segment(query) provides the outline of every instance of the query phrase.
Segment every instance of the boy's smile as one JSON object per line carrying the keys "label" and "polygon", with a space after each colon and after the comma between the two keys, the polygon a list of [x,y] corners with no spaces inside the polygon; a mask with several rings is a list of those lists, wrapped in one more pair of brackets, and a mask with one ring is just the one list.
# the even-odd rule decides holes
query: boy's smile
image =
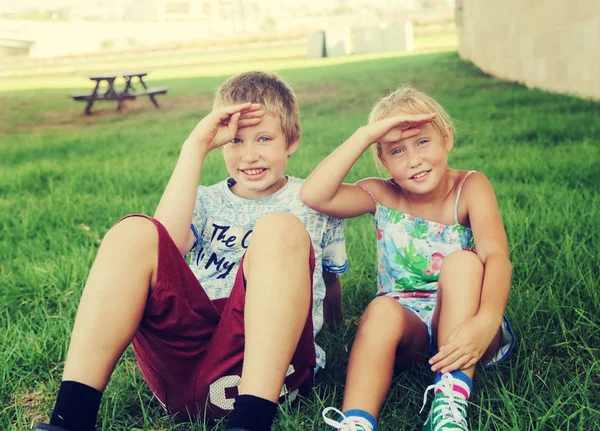
{"label": "boy's smile", "polygon": [[229,175],[237,182],[231,189],[234,194],[247,199],[262,199],[276,192],[286,184],[287,179],[283,176],[288,158],[297,148],[297,141],[288,145],[281,126],[281,121],[277,116],[267,113],[258,125],[239,129],[235,139],[223,147],[223,154]]}

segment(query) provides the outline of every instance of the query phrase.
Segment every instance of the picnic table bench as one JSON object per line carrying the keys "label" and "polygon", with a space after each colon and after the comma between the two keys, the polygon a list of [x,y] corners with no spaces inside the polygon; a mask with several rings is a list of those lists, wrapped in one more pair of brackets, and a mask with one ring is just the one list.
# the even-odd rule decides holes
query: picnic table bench
{"label": "picnic table bench", "polygon": [[[97,101],[103,101],[108,100],[117,102],[117,111],[121,111],[126,107],[125,100],[134,100],[139,96],[148,96],[156,108],[160,108],[155,96],[161,94],[166,94],[169,87],[148,87],[143,78],[147,76],[147,72],[118,72],[93,75],[89,76],[90,80],[95,81],[95,86],[92,92],[78,93],[71,96],[75,101],[86,101],[85,115],[91,115],[93,104]],[[125,80],[125,88],[121,91],[115,88],[115,80],[122,76]],[[139,90],[135,90],[133,80],[136,77],[143,88]],[[106,82],[109,87],[105,90],[100,90],[101,82]]]}

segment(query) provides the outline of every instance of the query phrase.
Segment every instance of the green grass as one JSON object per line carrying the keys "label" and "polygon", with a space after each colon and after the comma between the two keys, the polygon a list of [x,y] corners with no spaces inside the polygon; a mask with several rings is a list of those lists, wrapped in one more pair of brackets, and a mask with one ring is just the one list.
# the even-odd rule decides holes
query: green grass
{"label": "green grass", "polygon": [[[523,430],[592,430],[600,428],[600,320],[599,260],[600,252],[600,103],[551,94],[490,78],[452,53],[380,58],[356,58],[348,64],[323,63],[290,69],[284,64],[266,62],[262,68],[277,69],[296,88],[301,105],[303,137],[299,151],[291,158],[288,174],[303,177],[365,120],[372,103],[399,83],[410,82],[434,95],[458,122],[458,143],[450,156],[453,168],[482,170],[494,185],[509,238],[514,269],[513,286],[507,312],[519,340],[509,362],[476,375],[473,403],[469,410],[472,429]],[[136,100],[128,114],[117,115],[112,104],[99,105],[100,114],[90,118],[81,117],[82,106],[65,97],[72,89],[2,92],[0,98],[0,256],[0,429],[9,431],[28,429],[34,420],[47,419],[56,393],[80,293],[102,235],[123,215],[134,212],[153,213],[187,134],[209,109],[212,92],[225,76],[153,80],[152,84],[170,86],[162,111],[154,109],[147,100]],[[319,416],[323,406],[341,405],[346,364],[358,318],[375,293],[375,238],[371,217],[362,217],[346,222],[350,269],[343,277],[346,325],[334,332],[323,332],[318,339],[328,353],[328,368],[319,374],[313,397],[295,405],[282,407],[275,430],[326,429]],[[130,349],[118,364],[102,402],[98,426],[113,430],[150,429],[203,430],[204,425],[176,425],[157,407],[139,373]],[[417,430],[425,417],[418,415],[423,391],[432,378],[424,367],[396,377],[381,416],[381,430]],[[203,171],[202,184],[215,183],[227,175],[218,154],[212,154]],[[349,181],[377,174],[372,161],[365,155],[349,175]]]}

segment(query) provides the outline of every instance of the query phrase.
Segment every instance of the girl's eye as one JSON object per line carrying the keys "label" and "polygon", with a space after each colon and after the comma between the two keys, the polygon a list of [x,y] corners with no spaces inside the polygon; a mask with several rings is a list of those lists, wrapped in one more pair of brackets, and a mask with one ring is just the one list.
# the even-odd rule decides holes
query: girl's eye
{"label": "girl's eye", "polygon": [[243,142],[238,138],[235,138],[231,140],[231,143],[236,144]]}
{"label": "girl's eye", "polygon": [[261,142],[267,142],[271,140],[271,138],[266,136],[262,136],[264,137],[260,137],[259,140]]}
{"label": "girl's eye", "polygon": [[429,142],[428,140],[424,139],[422,140],[421,140],[417,142],[417,146],[421,146],[427,144],[425,143]]}
{"label": "girl's eye", "polygon": [[402,148],[397,148],[393,150],[392,149],[391,155],[397,155],[402,154],[406,151]]}

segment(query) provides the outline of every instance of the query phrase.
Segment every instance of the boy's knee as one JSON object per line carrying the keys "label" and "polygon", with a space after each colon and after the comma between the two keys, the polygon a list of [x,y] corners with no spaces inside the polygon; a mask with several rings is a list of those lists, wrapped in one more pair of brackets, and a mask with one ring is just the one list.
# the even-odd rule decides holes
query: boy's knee
{"label": "boy's knee", "polygon": [[280,212],[268,214],[260,218],[256,224],[253,231],[250,243],[250,249],[253,243],[257,244],[260,243],[261,248],[266,244],[272,248],[284,248],[294,250],[300,250],[304,247],[308,247],[310,243],[310,238],[306,229],[300,220],[292,214]]}
{"label": "boy's knee", "polygon": [[156,227],[153,222],[146,218],[138,216],[133,216],[122,220],[115,225],[107,232],[102,241],[102,247],[114,247],[120,249],[134,249],[139,252],[157,250],[158,246],[158,233]]}

